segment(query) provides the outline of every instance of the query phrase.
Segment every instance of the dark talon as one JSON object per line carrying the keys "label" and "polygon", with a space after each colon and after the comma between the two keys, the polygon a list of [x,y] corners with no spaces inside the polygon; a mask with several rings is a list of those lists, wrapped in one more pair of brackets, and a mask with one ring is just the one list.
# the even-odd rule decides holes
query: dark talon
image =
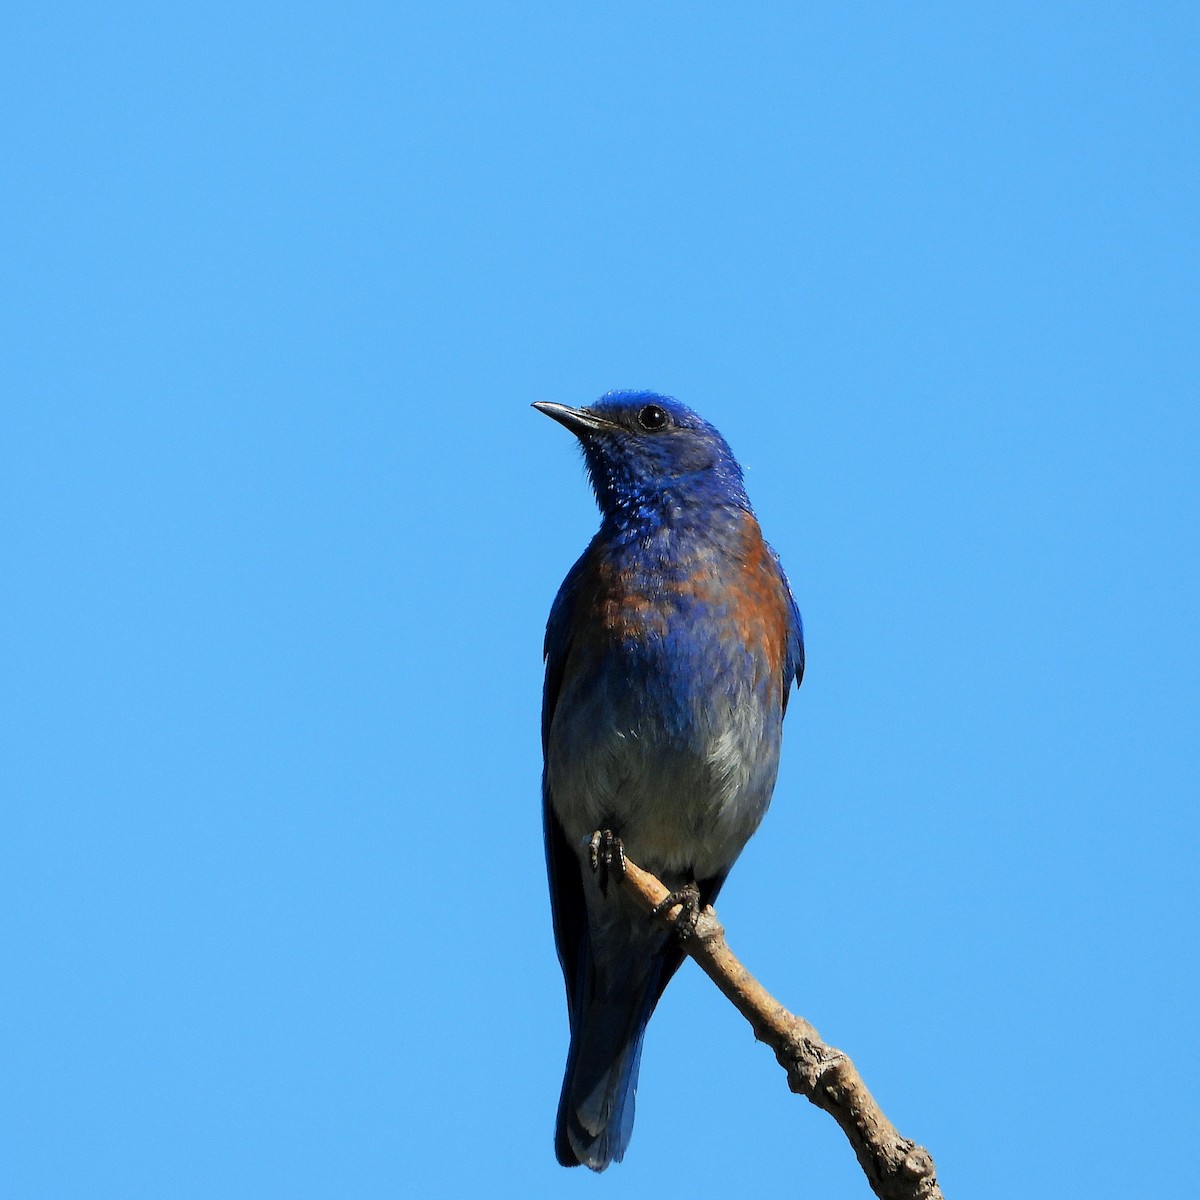
{"label": "dark talon", "polygon": [[618,877],[624,877],[626,866],[625,852],[620,838],[610,828],[595,831],[589,842],[589,856],[592,869],[597,875],[597,881],[602,895],[607,898],[610,874],[614,870]]}
{"label": "dark talon", "polygon": [[686,940],[694,934],[701,909],[699,890],[695,883],[689,883],[668,894],[652,911],[652,916],[659,917],[667,913],[675,906],[680,906],[681,910],[674,920],[673,925],[674,930],[681,940]]}

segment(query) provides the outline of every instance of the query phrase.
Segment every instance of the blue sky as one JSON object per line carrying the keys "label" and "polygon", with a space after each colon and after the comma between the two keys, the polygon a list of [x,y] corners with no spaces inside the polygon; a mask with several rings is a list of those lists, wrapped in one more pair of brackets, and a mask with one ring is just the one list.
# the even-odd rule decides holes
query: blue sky
{"label": "blue sky", "polygon": [[830,1119],[786,1092],[772,1059],[692,965],[671,985],[648,1034],[631,1153],[600,1181],[554,1165],[550,1136],[567,1036],[540,852],[538,721],[541,631],[555,588],[597,523],[572,439],[527,407],[534,399],[580,404],[613,387],[650,387],[681,397],[720,427],[741,459],[765,530],[785,561],[806,621],[810,671],[792,706],[776,802],[721,898],[732,947],[777,995],[851,1055],[899,1128],[932,1148],[949,1196],[1008,1197],[1014,1171],[1032,1196],[1183,1194],[1193,1177],[1178,1137],[1196,1124],[1197,766],[1197,12],[1185,4],[680,5],[116,5],[9,11],[0,41],[4,190],[3,678],[4,946],[0,1179],[12,1199],[464,1196],[867,1195],[855,1160]]}

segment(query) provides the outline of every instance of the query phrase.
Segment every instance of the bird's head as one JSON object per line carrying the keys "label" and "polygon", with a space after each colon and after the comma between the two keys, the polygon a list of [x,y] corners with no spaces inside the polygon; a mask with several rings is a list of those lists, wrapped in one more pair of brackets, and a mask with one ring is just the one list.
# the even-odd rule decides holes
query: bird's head
{"label": "bird's head", "polygon": [[713,426],[675,399],[648,392],[610,392],[592,405],[578,409],[542,401],[532,406],[564,425],[580,439],[588,472],[602,512],[606,517],[641,508],[709,504],[750,510],[740,467],[722,436]]}

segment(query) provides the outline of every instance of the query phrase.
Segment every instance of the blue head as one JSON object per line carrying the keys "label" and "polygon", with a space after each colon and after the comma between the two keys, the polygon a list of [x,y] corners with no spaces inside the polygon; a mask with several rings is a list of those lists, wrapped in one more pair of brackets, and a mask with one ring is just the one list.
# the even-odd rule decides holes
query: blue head
{"label": "blue head", "polygon": [[713,426],[675,399],[648,392],[620,391],[608,393],[593,405],[577,409],[550,403],[537,403],[532,406],[574,431],[581,443],[588,472],[603,516],[616,517],[626,513],[680,507],[711,506],[750,510],[740,467],[722,436]]}

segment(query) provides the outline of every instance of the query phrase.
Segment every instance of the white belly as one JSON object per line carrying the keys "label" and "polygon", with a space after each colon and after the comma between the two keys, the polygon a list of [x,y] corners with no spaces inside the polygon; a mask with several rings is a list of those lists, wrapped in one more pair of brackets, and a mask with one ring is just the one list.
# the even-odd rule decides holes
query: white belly
{"label": "white belly", "polygon": [[644,712],[618,712],[601,687],[587,696],[563,694],[556,710],[548,745],[548,780],[554,809],[569,838],[578,846],[598,828],[614,828],[633,861],[667,877],[690,873],[699,880],[726,872],[757,827],[767,807],[775,781],[780,737],[779,714],[767,715],[753,694],[732,705],[726,696],[715,706],[697,711],[685,730],[660,729]]}

